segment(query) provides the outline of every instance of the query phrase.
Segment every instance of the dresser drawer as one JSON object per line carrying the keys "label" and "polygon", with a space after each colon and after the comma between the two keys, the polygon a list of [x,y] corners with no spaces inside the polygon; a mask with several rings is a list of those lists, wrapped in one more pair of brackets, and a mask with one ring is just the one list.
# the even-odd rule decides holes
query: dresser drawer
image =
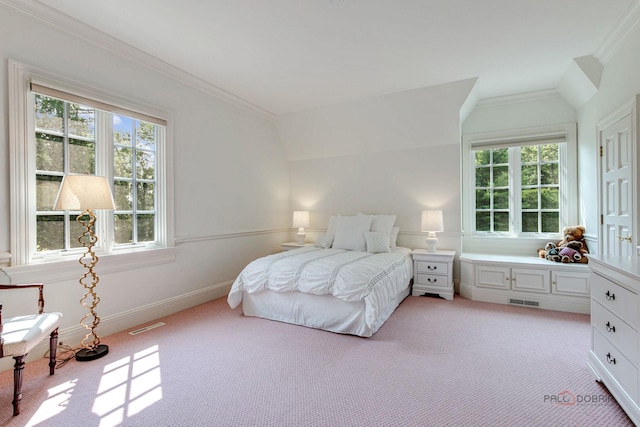
{"label": "dresser drawer", "polygon": [[593,298],[600,303],[610,311],[637,329],[638,325],[638,296],[634,293],[607,279],[597,274],[591,274],[591,285]]}
{"label": "dresser drawer", "polygon": [[445,287],[449,286],[448,279],[448,275],[443,275],[425,274],[420,273],[416,274],[417,284],[433,286],[441,287]]}
{"label": "dresser drawer", "polygon": [[605,338],[597,328],[593,328],[593,352],[605,367],[616,379],[632,399],[637,402],[638,396],[638,372],[635,366],[614,346]]}
{"label": "dresser drawer", "polygon": [[638,333],[627,324],[609,311],[596,301],[592,301],[591,314],[591,321],[594,327],[615,346],[629,359],[632,361],[638,360]]}
{"label": "dresser drawer", "polygon": [[435,274],[442,275],[448,275],[448,267],[447,263],[443,263],[427,261],[416,261],[416,269],[417,273]]}

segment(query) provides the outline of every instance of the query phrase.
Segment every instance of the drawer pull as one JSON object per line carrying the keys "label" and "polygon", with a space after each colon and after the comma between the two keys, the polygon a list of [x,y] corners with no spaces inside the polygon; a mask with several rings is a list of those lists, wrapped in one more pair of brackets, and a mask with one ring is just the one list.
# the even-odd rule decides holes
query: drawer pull
{"label": "drawer pull", "polygon": [[427,269],[434,271],[437,270],[437,266],[435,266],[427,265]]}
{"label": "drawer pull", "polygon": [[608,291],[605,294],[606,299],[610,301],[615,300],[615,293]]}
{"label": "drawer pull", "polygon": [[607,331],[607,332],[611,332],[615,333],[615,326],[613,326],[609,323],[611,322],[607,322],[605,326]]}
{"label": "drawer pull", "polygon": [[608,363],[613,364],[615,365],[616,363],[616,359],[611,357],[611,355],[610,353],[606,353],[608,354],[606,355]]}
{"label": "drawer pull", "polygon": [[431,283],[436,283],[437,281],[437,279],[435,278],[427,278],[427,281]]}

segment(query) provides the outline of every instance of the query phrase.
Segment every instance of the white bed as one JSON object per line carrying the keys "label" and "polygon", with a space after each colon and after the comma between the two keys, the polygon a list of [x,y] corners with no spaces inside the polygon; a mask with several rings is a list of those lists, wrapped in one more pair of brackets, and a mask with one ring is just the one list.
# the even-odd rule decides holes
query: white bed
{"label": "white bed", "polygon": [[228,303],[233,309],[242,304],[244,314],[340,333],[369,337],[377,331],[410,292],[410,283],[412,276],[411,249],[397,247],[391,248],[389,252],[377,253],[332,248],[304,247],[259,258],[245,267],[233,284],[228,297]]}

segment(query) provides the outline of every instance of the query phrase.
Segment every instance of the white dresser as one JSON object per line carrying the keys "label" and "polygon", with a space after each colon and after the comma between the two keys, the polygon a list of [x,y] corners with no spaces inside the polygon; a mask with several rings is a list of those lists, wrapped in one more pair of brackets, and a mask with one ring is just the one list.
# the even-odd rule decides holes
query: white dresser
{"label": "white dresser", "polygon": [[591,254],[589,263],[591,274],[590,280],[592,297],[591,304],[592,341],[588,359],[588,365],[596,379],[603,382],[621,406],[636,425],[640,425],[640,378],[639,374],[640,362],[640,257],[595,256]]}

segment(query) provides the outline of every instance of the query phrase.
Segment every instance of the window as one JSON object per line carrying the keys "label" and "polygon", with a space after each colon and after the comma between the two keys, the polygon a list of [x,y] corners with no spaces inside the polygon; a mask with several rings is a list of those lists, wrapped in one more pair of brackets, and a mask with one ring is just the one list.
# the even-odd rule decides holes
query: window
{"label": "window", "polygon": [[533,236],[559,234],[563,225],[575,222],[577,200],[575,200],[576,191],[568,191],[576,186],[576,168],[575,155],[568,155],[569,151],[575,153],[575,125],[566,125],[561,129],[531,130],[516,134],[469,135],[464,137],[467,160],[464,172],[468,175],[463,193],[469,209],[464,209],[465,229],[472,230],[473,235],[498,236]]}
{"label": "window", "polygon": [[112,155],[113,161],[112,187],[116,209],[114,220],[114,245],[149,243],[155,242],[155,149],[157,141],[163,130],[160,125],[42,95],[35,92],[35,114],[36,168],[35,172],[36,188],[36,254],[52,250],[67,250],[82,246],[75,238],[81,234],[81,227],[75,220],[79,212],[61,212],[53,210],[53,205],[64,175],[71,173],[96,174],[96,157]]}
{"label": "window", "polygon": [[143,114],[136,105],[103,95],[96,95],[89,89],[83,89],[54,80],[39,72],[10,61],[10,98],[12,122],[17,124],[11,128],[13,164],[12,173],[16,184],[12,186],[12,265],[23,265],[48,259],[80,254],[83,249],[77,238],[81,233],[81,227],[75,220],[80,212],[56,211],[52,209],[64,175],[80,173],[106,176],[111,183],[116,208],[114,212],[99,211],[96,233],[98,237],[98,251],[113,253],[171,246],[172,228],[168,220],[167,197],[167,146],[165,138],[166,122],[154,115]]}

